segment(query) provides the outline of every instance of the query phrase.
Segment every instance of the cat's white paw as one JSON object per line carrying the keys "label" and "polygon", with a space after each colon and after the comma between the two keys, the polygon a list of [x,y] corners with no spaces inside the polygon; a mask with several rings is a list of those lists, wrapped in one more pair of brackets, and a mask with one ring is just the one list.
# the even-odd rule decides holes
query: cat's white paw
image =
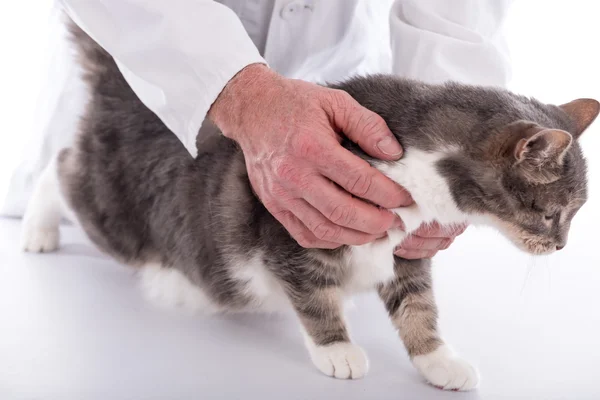
{"label": "cat's white paw", "polygon": [[368,360],[365,353],[362,348],[351,343],[346,342],[344,343],[337,343],[326,346],[313,346],[310,350],[311,359],[316,367],[325,374],[340,379],[359,379],[366,375],[368,371]]}
{"label": "cat's white paw", "polygon": [[415,366],[428,382],[437,387],[447,390],[454,390],[467,391],[476,387],[479,382],[479,376],[477,370],[467,362],[453,354],[451,350],[445,346],[441,346],[430,354],[416,356],[412,359]]}
{"label": "cat's white paw", "polygon": [[35,219],[30,220],[25,220],[22,231],[21,244],[23,250],[29,252],[50,252],[55,250],[59,247],[60,234],[58,225],[49,225],[49,226],[37,224]]}

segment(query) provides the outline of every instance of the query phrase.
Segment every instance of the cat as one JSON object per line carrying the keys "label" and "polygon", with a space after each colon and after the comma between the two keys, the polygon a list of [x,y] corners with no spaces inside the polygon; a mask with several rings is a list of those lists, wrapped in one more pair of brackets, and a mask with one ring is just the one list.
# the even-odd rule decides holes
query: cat
{"label": "cat", "polygon": [[497,88],[471,86],[454,83],[431,85],[388,75],[358,77],[329,86],[346,91],[361,104],[382,116],[406,152],[400,161],[390,162],[373,159],[347,139],[341,144],[408,190],[416,204],[393,210],[404,220],[405,230],[390,230],[387,237],[362,246],[344,246],[335,250],[303,249],[263,206],[251,189],[241,150],[236,143],[217,133],[203,137],[194,160],[176,137],[134,94],[109,54],[72,23],[71,29],[91,95],[74,147],[63,149],[45,170],[29,204],[23,223],[23,248],[29,252],[47,252],[58,248],[61,216],[77,222],[99,248],[121,262],[139,268],[143,287],[148,296],[170,304],[214,312],[293,309],[299,317],[310,357],[319,371],[337,378],[362,378],[368,371],[368,360],[363,350],[351,341],[343,316],[342,301],[353,293],[377,290],[413,364],[429,383],[443,389],[470,390],[478,385],[479,373],[445,344],[438,331],[431,276],[431,259],[409,260],[392,255],[394,247],[423,223],[437,221],[445,225],[468,223],[495,226],[519,248],[531,254],[549,254],[565,246],[571,220],[587,198],[586,163],[577,140],[599,114],[600,102],[582,98],[560,106],[549,105]]}

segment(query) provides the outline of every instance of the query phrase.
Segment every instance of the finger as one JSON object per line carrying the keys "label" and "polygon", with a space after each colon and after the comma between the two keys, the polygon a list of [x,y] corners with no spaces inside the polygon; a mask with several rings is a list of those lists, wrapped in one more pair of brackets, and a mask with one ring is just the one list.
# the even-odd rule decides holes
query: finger
{"label": "finger", "polygon": [[453,234],[454,237],[456,237],[460,235],[466,231],[469,225],[465,223],[466,224],[462,224],[455,228],[455,230]]}
{"label": "finger", "polygon": [[410,250],[399,248],[393,253],[401,258],[410,259],[421,259],[432,258],[438,252],[431,250]]}
{"label": "finger", "polygon": [[376,207],[352,196],[334,184],[323,176],[314,176],[310,187],[305,190],[301,194],[307,202],[311,205],[330,221],[334,224],[357,231],[377,235],[386,232],[392,228],[399,227],[401,220],[394,214],[387,210]]}
{"label": "finger", "polygon": [[400,158],[403,152],[402,148],[390,130],[382,117],[362,106],[346,92],[336,92],[337,97],[333,103],[332,112],[333,121],[336,127],[342,131],[344,135],[357,144],[368,154],[374,157],[385,160],[396,160]]}
{"label": "finger", "polygon": [[404,249],[409,251],[416,250],[425,250],[423,251],[431,250],[436,251],[440,250],[445,249],[449,246],[452,240],[448,238],[428,238],[417,236],[411,235],[405,240],[401,243],[400,247]]}
{"label": "finger", "polygon": [[408,192],[376,169],[372,167],[366,162],[337,144],[329,150],[329,160],[322,160],[319,164],[319,171],[327,177],[350,193],[356,196],[370,201],[384,208],[395,208],[412,204],[413,201]]}
{"label": "finger", "polygon": [[464,224],[457,225],[451,226],[442,226],[437,222],[433,222],[433,223],[421,225],[413,234],[424,238],[453,238],[463,233],[466,229],[468,225]]}
{"label": "finger", "polygon": [[349,245],[360,245],[372,242],[382,236],[381,233],[375,234],[370,234],[337,225],[329,220],[315,208],[306,201],[302,199],[296,199],[289,207],[291,211],[312,233],[314,236],[323,241]]}
{"label": "finger", "polygon": [[445,250],[449,248],[452,244],[454,242],[454,238],[449,238],[451,239],[446,239],[442,244],[440,248],[437,250]]}
{"label": "finger", "polygon": [[284,227],[299,245],[305,248],[335,249],[341,246],[341,244],[326,241],[318,239],[292,212],[285,210],[284,211],[272,212],[272,214]]}

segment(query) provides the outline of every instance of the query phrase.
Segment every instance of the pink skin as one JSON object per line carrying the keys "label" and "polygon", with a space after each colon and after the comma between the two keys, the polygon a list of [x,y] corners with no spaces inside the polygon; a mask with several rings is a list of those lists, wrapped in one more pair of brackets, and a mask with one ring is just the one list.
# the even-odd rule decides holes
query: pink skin
{"label": "pink skin", "polygon": [[462,225],[451,228],[446,228],[434,222],[433,224],[421,226],[416,232],[401,243],[395,250],[395,254],[403,258],[409,259],[432,258],[438,251],[447,249],[453,242],[455,238],[466,230],[467,225]]}
{"label": "pink skin", "polygon": [[[401,157],[402,149],[381,117],[361,106],[345,92],[327,88],[303,81],[284,78],[261,64],[252,64],[241,71],[228,83],[209,111],[209,117],[221,130],[224,135],[238,142],[244,154],[251,184],[256,193],[270,213],[286,228],[297,242],[304,247],[333,249],[343,245],[362,245],[383,236],[388,229],[401,226],[402,221],[386,209],[410,205],[413,200],[406,191],[367,163],[340,146],[342,132],[373,157],[385,160],[395,160]],[[402,243],[402,257],[410,258],[428,257],[447,247],[457,234],[446,235],[434,227],[419,231],[417,236]]]}

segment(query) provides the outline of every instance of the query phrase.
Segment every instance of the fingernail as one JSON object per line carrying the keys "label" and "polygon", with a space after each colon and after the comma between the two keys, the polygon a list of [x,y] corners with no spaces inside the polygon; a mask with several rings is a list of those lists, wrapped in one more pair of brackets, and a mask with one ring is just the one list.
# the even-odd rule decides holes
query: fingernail
{"label": "fingernail", "polygon": [[397,247],[394,252],[397,255],[402,256],[407,254],[407,250],[403,249],[404,248]]}
{"label": "fingernail", "polygon": [[459,231],[455,233],[455,236],[457,236],[465,232],[468,227],[468,225],[463,225],[457,230]]}
{"label": "fingernail", "polygon": [[387,155],[396,157],[400,157],[403,152],[402,148],[398,142],[394,139],[390,137],[386,137],[377,143],[377,147],[378,147],[380,151]]}
{"label": "fingernail", "polygon": [[413,204],[414,202],[414,200],[410,194],[406,191],[404,191],[405,193],[405,195],[401,204],[400,203],[401,208],[403,206],[409,206]]}
{"label": "fingernail", "polygon": [[393,228],[398,228],[404,231],[405,230],[405,226],[401,218],[397,215],[396,214],[393,226]]}

